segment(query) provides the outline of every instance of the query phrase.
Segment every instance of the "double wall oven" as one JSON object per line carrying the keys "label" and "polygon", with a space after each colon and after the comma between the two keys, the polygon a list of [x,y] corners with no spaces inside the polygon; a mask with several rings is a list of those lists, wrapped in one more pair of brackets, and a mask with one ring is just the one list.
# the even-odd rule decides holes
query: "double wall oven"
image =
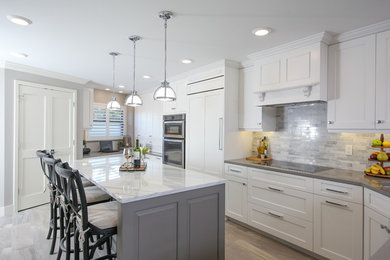
{"label": "double wall oven", "polygon": [[176,115],[164,115],[163,118],[163,163],[169,165],[176,166],[181,168],[185,168],[185,114],[178,114]]}

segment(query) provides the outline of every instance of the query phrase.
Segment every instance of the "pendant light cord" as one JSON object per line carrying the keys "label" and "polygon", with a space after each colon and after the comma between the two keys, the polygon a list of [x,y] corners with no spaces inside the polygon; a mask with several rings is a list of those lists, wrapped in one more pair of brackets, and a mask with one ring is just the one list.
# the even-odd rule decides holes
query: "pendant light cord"
{"label": "pendant light cord", "polygon": [[114,96],[114,92],[115,80],[115,55],[113,55],[113,78],[112,93],[113,97]]}
{"label": "pendant light cord", "polygon": [[133,93],[135,93],[135,79],[136,73],[135,75],[136,65],[136,56],[135,58],[136,52],[136,41],[133,41],[133,45],[134,43],[133,48],[134,52],[133,59]]}
{"label": "pendant light cord", "polygon": [[164,95],[166,98],[167,94],[167,83],[166,79],[167,71],[167,22],[168,18],[166,17],[164,18],[165,22],[164,24],[165,32],[165,39],[164,44],[165,44],[164,48],[165,52],[164,63]]}

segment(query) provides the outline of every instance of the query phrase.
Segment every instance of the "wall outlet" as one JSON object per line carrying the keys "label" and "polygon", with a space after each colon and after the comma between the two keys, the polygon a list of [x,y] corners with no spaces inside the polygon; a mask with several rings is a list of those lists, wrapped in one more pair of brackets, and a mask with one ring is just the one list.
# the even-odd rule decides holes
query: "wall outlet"
{"label": "wall outlet", "polygon": [[345,155],[352,155],[353,153],[353,146],[351,145],[346,145],[345,148]]}

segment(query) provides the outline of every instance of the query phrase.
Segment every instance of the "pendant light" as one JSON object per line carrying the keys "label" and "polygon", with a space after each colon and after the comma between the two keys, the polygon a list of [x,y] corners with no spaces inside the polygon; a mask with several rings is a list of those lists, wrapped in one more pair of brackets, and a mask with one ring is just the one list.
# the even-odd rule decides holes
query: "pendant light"
{"label": "pendant light", "polygon": [[168,101],[172,101],[176,100],[176,94],[175,92],[170,86],[166,79],[167,56],[167,20],[171,18],[173,14],[169,11],[161,11],[158,16],[164,20],[165,38],[165,50],[164,71],[164,80],[154,93],[154,100],[164,101],[164,102]]}
{"label": "pendant light", "polygon": [[108,102],[107,106],[107,110],[120,110],[121,107],[120,104],[116,99],[114,95],[115,79],[115,58],[120,54],[117,52],[110,52],[109,55],[111,55],[113,58],[113,78],[112,93],[112,97],[110,101]]}
{"label": "pendant light", "polygon": [[136,41],[140,40],[141,39],[140,36],[133,35],[128,38],[133,42],[133,48],[134,52],[133,59],[133,89],[129,96],[128,96],[126,100],[125,105],[134,107],[141,106],[143,103],[141,97],[138,95],[136,90],[135,89],[135,81],[136,77],[135,70],[135,61],[136,45]]}

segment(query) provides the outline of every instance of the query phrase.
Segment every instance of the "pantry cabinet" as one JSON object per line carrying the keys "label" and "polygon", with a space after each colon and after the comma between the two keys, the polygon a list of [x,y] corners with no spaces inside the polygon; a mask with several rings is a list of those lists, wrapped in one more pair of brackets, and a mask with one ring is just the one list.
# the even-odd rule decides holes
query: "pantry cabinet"
{"label": "pantry cabinet", "polygon": [[375,35],[368,36],[336,44],[329,47],[328,74],[328,129],[375,129],[375,54],[376,46]]}
{"label": "pantry cabinet", "polygon": [[386,31],[378,34],[377,37],[376,70],[376,115],[375,119],[376,129],[386,130],[390,129],[390,31]]}
{"label": "pantry cabinet", "polygon": [[261,107],[258,95],[255,92],[257,91],[254,72],[254,67],[252,66],[240,70],[239,109],[239,129],[243,131],[274,131],[276,128],[276,109],[269,107]]}
{"label": "pantry cabinet", "polygon": [[224,123],[224,93],[222,89],[209,92],[201,93],[189,96],[189,106],[187,126],[187,156],[186,154],[187,168],[192,169],[200,170],[217,175],[221,175],[223,171],[223,167]]}

